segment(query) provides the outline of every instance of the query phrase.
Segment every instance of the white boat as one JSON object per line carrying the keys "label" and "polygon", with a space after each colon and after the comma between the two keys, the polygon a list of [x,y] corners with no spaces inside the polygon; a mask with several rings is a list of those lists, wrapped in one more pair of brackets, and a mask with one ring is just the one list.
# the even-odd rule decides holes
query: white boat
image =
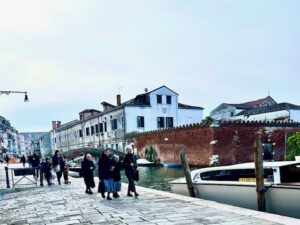
{"label": "white boat", "polygon": [[154,166],[154,162],[151,162],[146,159],[137,159],[137,165],[140,166]]}
{"label": "white boat", "polygon": [[[213,167],[198,169],[191,172],[191,176],[196,196],[198,198],[209,200],[231,205],[257,210],[257,199],[255,177],[255,163],[245,163],[228,166]],[[266,191],[266,206],[267,212],[293,217],[300,218],[300,161],[280,161],[276,162],[263,162]],[[173,192],[184,195],[189,195],[185,178],[180,178],[169,182]]]}

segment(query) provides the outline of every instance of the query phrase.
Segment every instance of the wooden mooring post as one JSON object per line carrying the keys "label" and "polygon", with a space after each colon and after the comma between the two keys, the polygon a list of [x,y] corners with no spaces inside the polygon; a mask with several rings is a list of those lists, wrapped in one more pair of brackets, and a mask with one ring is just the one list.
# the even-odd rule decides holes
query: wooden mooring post
{"label": "wooden mooring post", "polygon": [[265,195],[266,189],[264,185],[264,178],[263,159],[263,155],[262,148],[261,137],[262,136],[258,135],[255,140],[254,143],[254,154],[255,166],[256,182],[257,202],[257,207],[258,211],[262,211],[265,212],[266,210],[266,202]]}
{"label": "wooden mooring post", "polygon": [[183,149],[180,153],[181,163],[182,161],[182,167],[183,167],[186,179],[188,190],[191,197],[196,197],[194,190],[192,181],[190,171],[188,162],[186,158],[186,154],[184,150]]}

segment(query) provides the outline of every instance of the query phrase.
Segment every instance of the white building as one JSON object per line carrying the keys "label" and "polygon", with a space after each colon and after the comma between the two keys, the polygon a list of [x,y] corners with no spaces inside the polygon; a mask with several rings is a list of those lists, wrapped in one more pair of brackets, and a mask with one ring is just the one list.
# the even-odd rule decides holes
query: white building
{"label": "white building", "polygon": [[237,114],[234,118],[235,120],[254,121],[289,121],[300,122],[300,106],[295,105],[288,103],[280,103],[278,104],[246,110],[243,111]]}
{"label": "white building", "polygon": [[268,106],[276,105],[277,103],[272,97],[268,96],[264,98],[256,100],[243,103],[234,104],[230,103],[223,103],[218,106],[218,107],[211,111],[210,115],[214,120],[218,121],[235,120],[235,116],[244,111],[261,107]]}
{"label": "white building", "polygon": [[74,120],[63,125],[58,121],[53,121],[53,130],[51,131],[52,149],[64,150],[74,149],[82,147],[94,147],[96,146],[112,148],[121,151],[123,151],[126,144],[127,136],[134,133],[174,127],[194,123],[200,123],[203,118],[203,108],[179,103],[178,100],[178,94],[164,85],[152,91],[138,95],[134,98],[121,104],[121,96],[117,95],[117,104],[116,106],[106,102],[102,102],[103,108],[103,112],[92,109],[88,109],[79,113],[79,120]]}

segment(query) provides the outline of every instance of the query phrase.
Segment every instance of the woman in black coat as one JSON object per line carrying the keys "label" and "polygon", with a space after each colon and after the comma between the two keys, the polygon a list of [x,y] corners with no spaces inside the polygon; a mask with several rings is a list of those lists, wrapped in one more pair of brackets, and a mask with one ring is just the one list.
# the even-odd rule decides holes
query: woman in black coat
{"label": "woman in black coat", "polygon": [[86,154],[82,162],[81,167],[81,173],[84,178],[84,180],[86,187],[86,193],[90,194],[94,193],[90,189],[95,187],[94,176],[93,172],[95,169],[95,165],[90,154]]}
{"label": "woman in black coat", "polygon": [[103,198],[105,198],[105,194],[103,193],[107,192],[107,200],[112,200],[109,194],[113,192],[113,175],[112,171],[113,171],[112,165],[112,161],[109,157],[110,155],[110,151],[107,149],[103,151],[100,158],[98,162],[99,174],[100,183],[104,183],[104,191],[101,192]]}
{"label": "woman in black coat", "polygon": [[61,185],[61,181],[60,180],[62,176],[62,175],[65,165],[63,161],[63,157],[62,157],[60,152],[58,151],[60,150],[56,150],[54,156],[52,158],[52,167],[54,171],[55,173],[56,171],[57,178],[59,185]]}
{"label": "woman in black coat", "polygon": [[125,155],[123,165],[124,165],[126,177],[128,178],[128,189],[127,196],[134,196],[129,192],[134,192],[136,198],[139,194],[136,191],[136,190],[134,182],[134,174],[137,168],[137,163],[136,158],[133,153],[133,151],[131,147],[127,147],[127,154]]}
{"label": "woman in black coat", "polygon": [[114,187],[113,193],[113,197],[116,198],[120,197],[118,193],[119,192],[121,191],[121,173],[120,173],[123,168],[123,163],[119,160],[119,156],[117,155],[113,155],[112,160],[112,164],[113,172],[112,170],[113,176],[113,189]]}

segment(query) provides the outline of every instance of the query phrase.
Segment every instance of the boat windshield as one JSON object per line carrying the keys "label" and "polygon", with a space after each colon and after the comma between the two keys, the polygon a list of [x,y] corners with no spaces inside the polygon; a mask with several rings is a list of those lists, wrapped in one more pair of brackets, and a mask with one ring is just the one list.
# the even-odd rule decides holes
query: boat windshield
{"label": "boat windshield", "polygon": [[293,164],[295,165],[284,166],[280,168],[281,183],[299,183],[300,181],[300,164]]}
{"label": "boat windshield", "polygon": [[[233,170],[217,170],[213,171],[205,172],[201,174],[201,180],[218,181],[231,181],[250,182],[255,182],[255,170],[253,169],[237,169]],[[273,170],[270,168],[266,169],[264,169],[264,177],[266,181],[273,182]]]}

